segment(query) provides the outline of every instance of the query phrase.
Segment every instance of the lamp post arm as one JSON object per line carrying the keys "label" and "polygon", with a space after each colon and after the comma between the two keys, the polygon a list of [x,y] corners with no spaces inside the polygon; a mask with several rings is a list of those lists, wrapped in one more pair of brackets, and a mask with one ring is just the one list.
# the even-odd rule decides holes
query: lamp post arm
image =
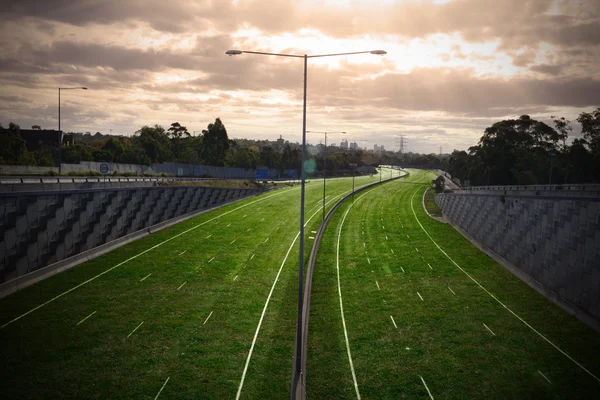
{"label": "lamp post arm", "polygon": [[340,53],[327,54],[315,55],[311,55],[307,57],[309,58],[316,58],[321,57],[338,56],[348,55],[361,54],[365,54],[372,53],[372,51],[362,51],[358,52],[354,52]]}

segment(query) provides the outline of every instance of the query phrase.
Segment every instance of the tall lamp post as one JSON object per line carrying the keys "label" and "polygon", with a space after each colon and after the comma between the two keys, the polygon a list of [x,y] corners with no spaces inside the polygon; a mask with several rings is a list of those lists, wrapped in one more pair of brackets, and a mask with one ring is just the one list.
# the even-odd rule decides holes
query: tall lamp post
{"label": "tall lamp post", "polygon": [[326,184],[326,167],[327,145],[327,134],[330,133],[340,133],[345,134],[347,133],[343,131],[337,132],[332,132],[310,131],[306,131],[306,133],[323,133],[324,135],[325,142],[324,163],[323,189],[323,213],[322,220],[324,220],[325,216],[325,210]]}
{"label": "tall lamp post", "polygon": [[302,372],[302,311],[303,282],[304,246],[304,213],[305,191],[306,125],[306,109],[307,87],[307,67],[309,58],[314,58],[362,54],[384,55],[388,53],[383,50],[375,50],[355,52],[325,54],[315,55],[301,55],[263,52],[236,50],[229,50],[225,53],[231,56],[245,54],[251,54],[284,57],[302,58],[304,62],[303,116],[302,141],[301,193],[300,216],[300,230],[298,288],[298,312],[295,356],[292,379],[291,396],[292,400],[296,399],[296,393]]}
{"label": "tall lamp post", "polygon": [[88,90],[88,87],[76,87],[60,88],[59,86],[58,91],[58,129],[59,133],[58,152],[58,168],[59,176],[61,173],[61,153],[62,142],[61,119],[61,90]]}

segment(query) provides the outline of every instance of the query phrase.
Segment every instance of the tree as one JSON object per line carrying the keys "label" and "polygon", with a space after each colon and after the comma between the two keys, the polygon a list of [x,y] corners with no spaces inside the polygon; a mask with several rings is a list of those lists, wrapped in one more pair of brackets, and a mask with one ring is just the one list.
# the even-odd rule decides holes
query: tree
{"label": "tree", "polygon": [[185,126],[180,125],[178,122],[173,122],[167,132],[167,134],[172,137],[170,138],[176,139],[174,138],[190,137],[190,134]]}
{"label": "tree", "polygon": [[220,166],[224,165],[225,158],[227,151],[229,148],[229,142],[226,129],[220,118],[216,118],[215,122],[208,125],[207,129],[202,131],[202,161],[208,165]]}
{"label": "tree", "polygon": [[41,130],[41,127],[38,125],[34,125],[30,128],[33,130]]}
{"label": "tree", "polygon": [[597,108],[596,110],[590,113],[582,112],[576,120],[582,125],[582,131],[584,138],[589,146],[592,153],[595,157],[600,158],[600,108]]}
{"label": "tree", "polygon": [[26,151],[26,147],[25,140],[20,135],[20,126],[11,122],[8,129],[0,129],[0,163],[5,164],[17,164],[19,159]]}
{"label": "tree", "polygon": [[168,137],[163,127],[156,125],[152,127],[146,125],[136,132],[136,135],[133,140],[133,145],[141,149],[146,157],[142,157],[137,153],[137,157],[144,159],[148,165],[152,163],[158,163],[171,160],[172,156],[171,145]]}

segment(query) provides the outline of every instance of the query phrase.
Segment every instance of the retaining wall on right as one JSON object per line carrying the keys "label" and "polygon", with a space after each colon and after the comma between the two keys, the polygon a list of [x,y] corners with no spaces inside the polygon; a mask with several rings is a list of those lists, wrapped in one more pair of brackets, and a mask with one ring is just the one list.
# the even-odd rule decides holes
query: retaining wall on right
{"label": "retaining wall on right", "polygon": [[482,187],[455,191],[436,195],[436,201],[449,221],[462,230],[483,247],[490,250],[518,269],[522,279],[581,319],[596,327],[600,327],[600,185],[571,185],[567,186]]}

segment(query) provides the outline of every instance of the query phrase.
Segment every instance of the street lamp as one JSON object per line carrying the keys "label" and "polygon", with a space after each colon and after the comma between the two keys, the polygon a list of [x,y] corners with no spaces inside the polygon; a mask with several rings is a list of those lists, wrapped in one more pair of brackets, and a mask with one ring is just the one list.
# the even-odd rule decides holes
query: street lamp
{"label": "street lamp", "polygon": [[298,314],[296,340],[295,356],[292,379],[291,396],[292,400],[296,398],[296,393],[302,372],[302,312],[303,305],[302,301],[303,291],[303,275],[304,253],[304,212],[305,190],[305,166],[306,140],[306,109],[307,87],[307,66],[308,58],[339,56],[359,54],[365,54],[384,55],[388,53],[383,50],[377,50],[354,52],[325,54],[317,55],[301,55],[261,52],[237,50],[229,50],[225,53],[230,56],[239,55],[244,53],[261,55],[287,57],[302,58],[304,63],[303,117],[302,140],[302,156],[301,179],[300,231],[299,267],[298,282]]}
{"label": "street lamp", "polygon": [[345,134],[347,133],[343,131],[337,132],[330,132],[310,131],[306,131],[306,133],[322,133],[324,134],[325,142],[324,165],[323,187],[323,215],[322,220],[324,220],[325,216],[325,210],[326,184],[326,167],[327,145],[327,134],[330,133],[340,133]]}
{"label": "street lamp", "polygon": [[58,154],[58,168],[59,176],[61,173],[61,153],[62,142],[61,119],[61,90],[88,90],[88,87],[76,87],[60,88],[59,86],[58,91],[58,129],[59,133]]}

